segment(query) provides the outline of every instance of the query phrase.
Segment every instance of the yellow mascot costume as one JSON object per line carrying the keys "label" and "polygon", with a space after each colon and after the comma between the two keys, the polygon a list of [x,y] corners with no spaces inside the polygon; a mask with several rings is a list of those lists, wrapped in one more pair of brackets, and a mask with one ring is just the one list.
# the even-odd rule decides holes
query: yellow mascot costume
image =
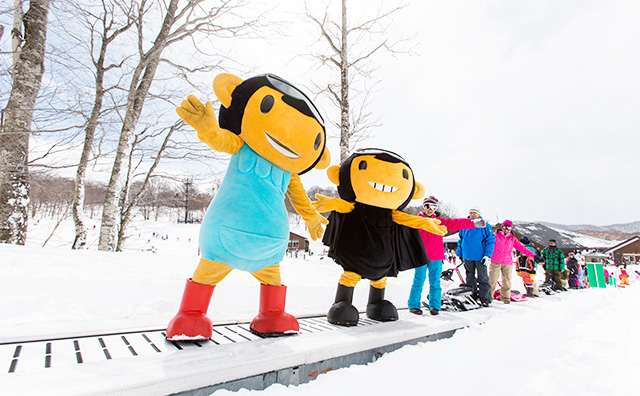
{"label": "yellow mascot costume", "polygon": [[233,268],[250,272],[261,283],[259,313],[250,324],[251,331],[262,336],[276,336],[297,333],[299,328],[296,318],[284,311],[286,288],[281,282],[279,264],[285,254],[289,237],[289,224],[284,202],[285,193],[296,210],[304,219],[312,239],[321,238],[327,220],[314,209],[298,176],[314,168],[325,169],[330,162],[323,119],[310,99],[292,84],[272,74],[261,75],[245,80],[231,74],[220,74],[214,80],[213,89],[221,104],[218,124],[211,102],[203,104],[192,94],[177,109],[178,115],[197,131],[200,140],[214,150],[232,155],[225,177],[202,222],[199,239],[201,258],[192,278],[187,281],[179,311],[168,325],[166,337],[171,340],[193,340],[210,338],[212,334],[212,322],[206,314],[215,285],[224,279]]}
{"label": "yellow mascot costume", "polygon": [[381,149],[363,149],[355,152],[339,166],[330,166],[327,172],[331,182],[337,185],[340,198],[332,198],[317,194],[313,204],[319,212],[332,211],[323,241],[329,248],[329,256],[344,268],[344,272],[339,281],[335,302],[329,311],[327,318],[330,323],[345,326],[356,326],[359,318],[358,310],[351,304],[355,285],[363,278],[370,279],[369,298],[366,313],[369,318],[380,321],[391,321],[399,319],[394,305],[384,298],[387,276],[395,276],[400,271],[425,265],[428,261],[418,228],[443,236],[446,232],[446,227],[440,225],[440,221],[411,215],[402,211],[412,199],[420,199],[424,194],[424,187],[414,180],[413,171],[402,157],[392,152]]}

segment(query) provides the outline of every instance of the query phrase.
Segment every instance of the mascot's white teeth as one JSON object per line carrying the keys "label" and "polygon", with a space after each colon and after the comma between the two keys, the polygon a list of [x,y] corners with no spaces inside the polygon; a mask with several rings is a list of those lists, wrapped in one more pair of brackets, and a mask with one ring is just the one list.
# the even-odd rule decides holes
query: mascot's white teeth
{"label": "mascot's white teeth", "polygon": [[388,186],[383,184],[372,182],[367,182],[375,189],[384,192],[394,192],[398,190],[398,188],[392,186]]}
{"label": "mascot's white teeth", "polygon": [[300,158],[300,156],[284,145],[272,137],[267,133],[265,133],[268,142],[279,152],[289,158],[294,158],[292,159]]}

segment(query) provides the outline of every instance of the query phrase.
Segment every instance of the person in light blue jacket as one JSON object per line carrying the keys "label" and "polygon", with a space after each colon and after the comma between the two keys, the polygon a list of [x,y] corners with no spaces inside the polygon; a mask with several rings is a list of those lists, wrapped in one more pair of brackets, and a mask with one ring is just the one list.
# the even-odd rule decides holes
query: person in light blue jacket
{"label": "person in light blue jacket", "polygon": [[[473,288],[473,295],[479,298],[482,306],[488,306],[491,302],[491,290],[488,273],[488,269],[495,245],[495,235],[493,234],[491,226],[487,223],[485,228],[462,229],[459,233],[459,240],[456,252],[457,256],[463,260],[466,272],[466,283]],[[473,219],[477,219],[481,218],[481,211],[476,207],[472,207],[469,211],[469,218]]]}

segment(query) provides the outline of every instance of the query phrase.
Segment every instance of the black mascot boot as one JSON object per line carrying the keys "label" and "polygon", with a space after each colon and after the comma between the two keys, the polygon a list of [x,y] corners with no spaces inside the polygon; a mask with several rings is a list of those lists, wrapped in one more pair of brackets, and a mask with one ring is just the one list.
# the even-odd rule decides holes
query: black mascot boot
{"label": "black mascot boot", "polygon": [[369,298],[366,313],[368,318],[379,321],[393,321],[398,320],[398,315],[396,307],[390,302],[384,299],[385,289],[380,289],[370,286]]}
{"label": "black mascot boot", "polygon": [[358,324],[359,316],[359,312],[352,304],[352,302],[354,287],[350,287],[339,284],[336,294],[335,302],[331,307],[327,315],[328,322],[336,325],[347,326],[355,326]]}

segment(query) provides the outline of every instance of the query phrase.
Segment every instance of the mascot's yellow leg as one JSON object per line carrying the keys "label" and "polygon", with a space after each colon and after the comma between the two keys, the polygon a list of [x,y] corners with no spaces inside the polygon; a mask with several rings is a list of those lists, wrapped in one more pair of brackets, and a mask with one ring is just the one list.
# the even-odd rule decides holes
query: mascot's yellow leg
{"label": "mascot's yellow leg", "polygon": [[272,286],[281,286],[281,281],[280,268],[278,263],[276,265],[264,268],[257,271],[250,273],[262,284]]}
{"label": "mascot's yellow leg", "polygon": [[339,284],[344,286],[351,287],[355,287],[357,283],[361,280],[361,275],[358,274],[353,272],[347,271],[345,271],[342,275],[339,281]]}
{"label": "mascot's yellow leg", "polygon": [[202,258],[201,258],[198,266],[193,274],[192,281],[204,285],[216,285],[226,277],[232,270],[232,268],[223,263],[212,261]]}
{"label": "mascot's yellow leg", "polygon": [[370,283],[371,286],[378,289],[385,289],[386,287],[387,281],[387,277],[384,277],[378,280],[371,280]]}

